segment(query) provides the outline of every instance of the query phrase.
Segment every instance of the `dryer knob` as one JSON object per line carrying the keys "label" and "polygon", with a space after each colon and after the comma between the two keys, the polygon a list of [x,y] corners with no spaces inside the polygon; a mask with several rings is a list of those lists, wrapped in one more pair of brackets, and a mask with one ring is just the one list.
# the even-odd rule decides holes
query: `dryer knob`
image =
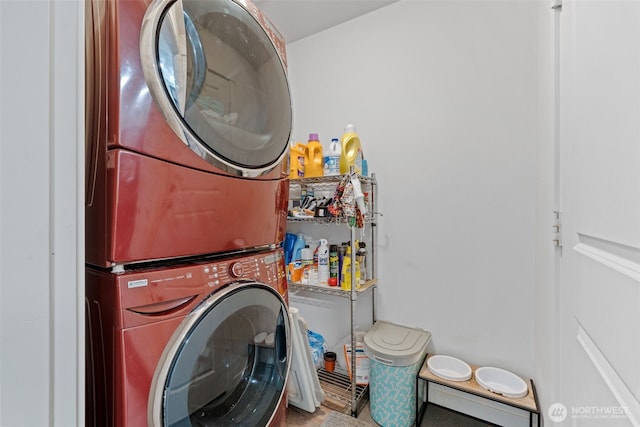
{"label": "dryer knob", "polygon": [[231,276],[237,278],[242,276],[244,272],[244,269],[242,263],[238,262],[234,262],[230,267],[230,272]]}

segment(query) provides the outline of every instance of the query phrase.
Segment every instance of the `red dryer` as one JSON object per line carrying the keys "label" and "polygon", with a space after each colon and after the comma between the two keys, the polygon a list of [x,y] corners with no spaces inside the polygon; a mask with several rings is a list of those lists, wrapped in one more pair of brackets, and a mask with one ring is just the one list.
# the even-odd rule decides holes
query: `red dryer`
{"label": "red dryer", "polygon": [[99,267],[243,250],[273,245],[284,240],[288,191],[288,171],[287,158],[292,116],[283,40],[257,8],[245,0],[89,0],[86,10],[86,112],[86,259],[87,263]]}
{"label": "red dryer", "polygon": [[141,269],[117,275],[87,268],[86,306],[88,355],[86,361],[86,426],[128,427],[159,426],[284,426],[286,419],[286,386],[291,357],[290,333],[287,304],[287,288],[282,250],[263,253],[206,260],[170,267]]}

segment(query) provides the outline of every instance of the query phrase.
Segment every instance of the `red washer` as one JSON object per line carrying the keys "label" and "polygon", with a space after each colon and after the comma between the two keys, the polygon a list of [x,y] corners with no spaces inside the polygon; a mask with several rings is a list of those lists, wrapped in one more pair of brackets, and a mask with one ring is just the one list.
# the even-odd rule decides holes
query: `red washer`
{"label": "red washer", "polygon": [[292,113],[282,39],[257,8],[245,0],[92,0],[87,5],[86,62],[86,261],[98,267],[243,250],[271,245],[284,240],[288,192],[287,150],[291,131]]}
{"label": "red washer", "polygon": [[235,425],[268,426],[286,425],[286,383],[291,358],[290,329],[287,305],[288,298],[282,251],[278,250],[249,256],[216,259],[158,269],[142,269],[117,275],[99,270],[87,269],[86,282],[87,355],[86,360],[86,425],[127,427],[152,426],[190,426]]}

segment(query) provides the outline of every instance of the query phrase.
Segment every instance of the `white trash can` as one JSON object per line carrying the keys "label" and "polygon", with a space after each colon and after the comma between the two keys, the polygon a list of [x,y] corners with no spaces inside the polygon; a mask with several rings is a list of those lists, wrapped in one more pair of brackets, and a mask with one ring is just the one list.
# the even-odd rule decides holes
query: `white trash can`
{"label": "white trash can", "polygon": [[374,421],[384,427],[409,427],[415,422],[416,376],[425,358],[431,333],[421,329],[407,327],[384,321],[377,321],[364,337],[364,344],[365,352],[370,359],[370,375],[369,386],[371,415]]}

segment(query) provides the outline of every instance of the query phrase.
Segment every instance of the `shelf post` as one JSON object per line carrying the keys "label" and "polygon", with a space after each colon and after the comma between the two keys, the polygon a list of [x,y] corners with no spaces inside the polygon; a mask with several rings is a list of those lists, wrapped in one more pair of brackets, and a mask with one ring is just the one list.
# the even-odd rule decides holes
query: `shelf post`
{"label": "shelf post", "polygon": [[[356,369],[357,349],[356,334],[354,333],[356,326],[355,316],[357,295],[356,290],[358,283],[356,274],[356,270],[355,227],[350,225],[351,265],[351,287],[350,291],[351,317],[351,387],[351,414],[353,417],[357,417],[357,401],[356,378]],[[352,165],[349,172],[351,177],[355,173],[355,169]]]}

